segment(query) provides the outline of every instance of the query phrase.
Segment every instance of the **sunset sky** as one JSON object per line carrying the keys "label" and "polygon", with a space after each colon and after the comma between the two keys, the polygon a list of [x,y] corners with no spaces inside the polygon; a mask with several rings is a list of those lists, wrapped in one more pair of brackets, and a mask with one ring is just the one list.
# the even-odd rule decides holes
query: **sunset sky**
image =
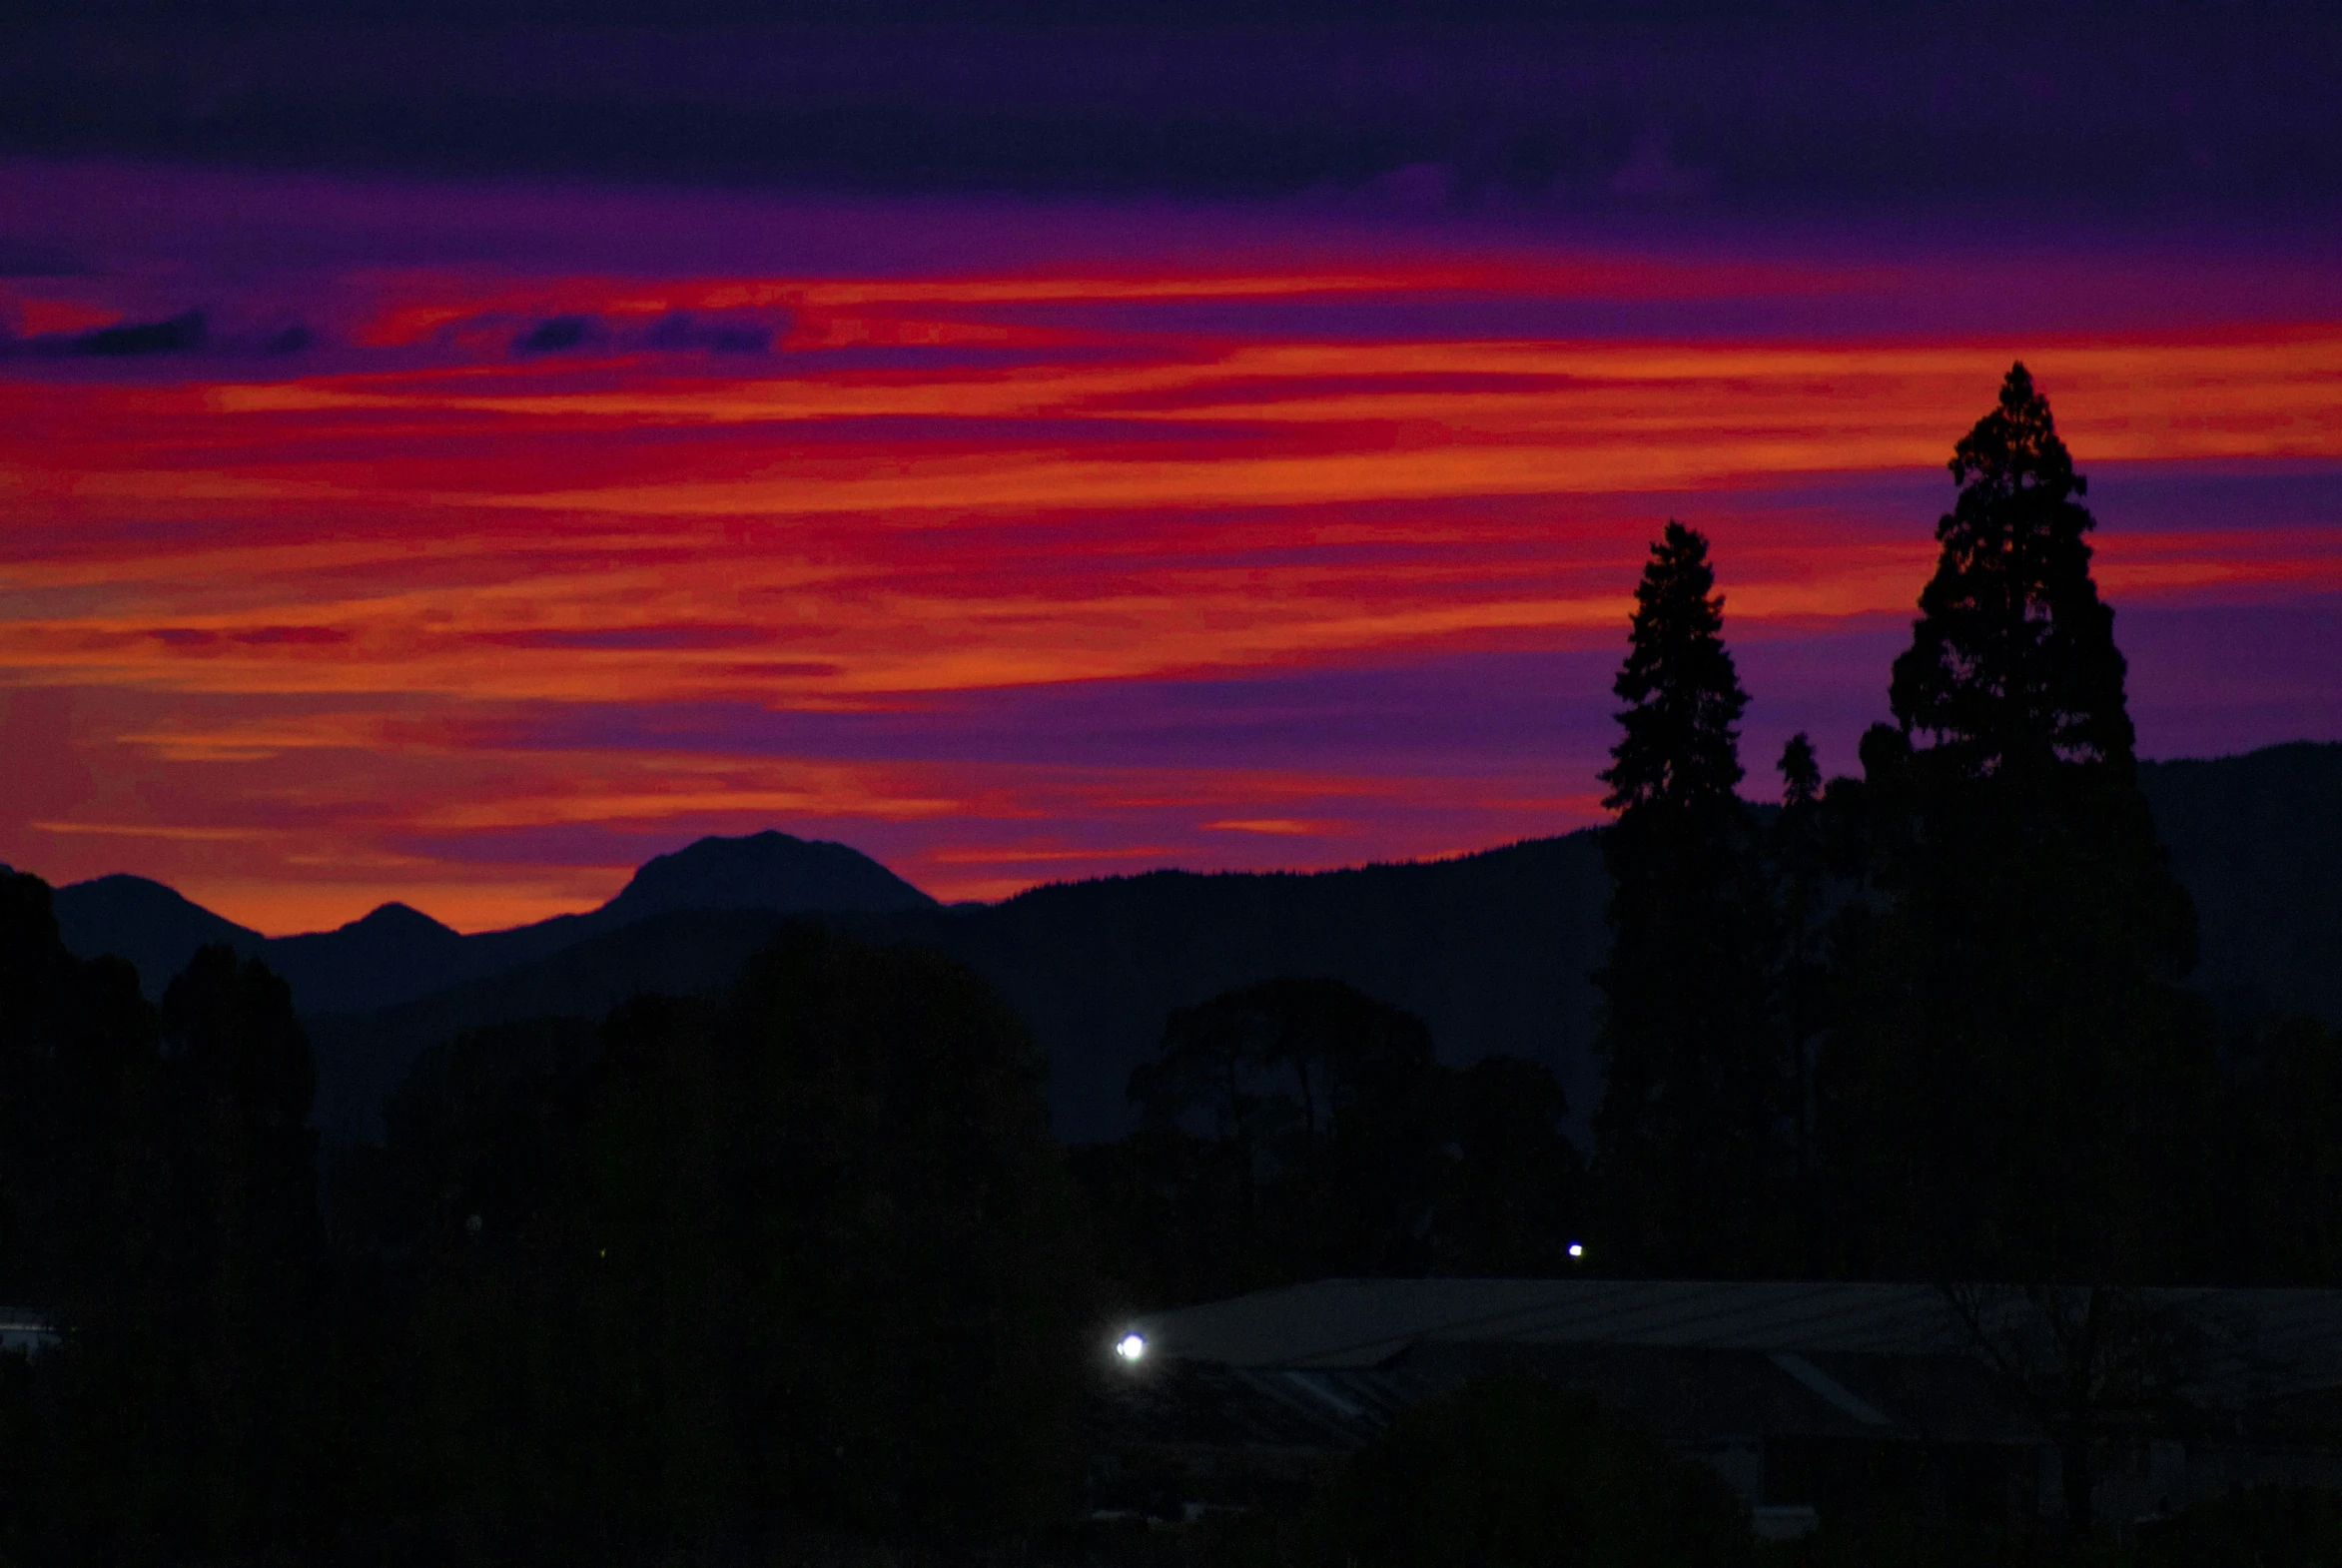
{"label": "sunset sky", "polygon": [[[739,33],[500,32],[486,42],[439,24],[324,35],[267,20],[176,55],[132,9],[100,28],[57,22],[30,54],[98,107],[73,120],[54,98],[0,115],[0,859],[58,882],[129,870],[271,934],[334,926],[393,898],[470,931],[597,905],[644,859],[704,835],[772,828],[856,845],[943,899],[996,899],[1038,882],[1154,868],[1310,868],[1450,854],[1595,823],[1627,605],[1647,542],[1672,515],[1709,533],[1751,707],[1743,747],[1754,795],[1795,728],[1849,770],[1930,567],[1951,449],[2021,357],[2084,469],[2144,754],[2170,758],[2342,735],[2342,269],[2332,108],[2302,107],[2282,37],[2128,59],[2125,83],[2039,82],[1981,50],[1927,66],[1935,97],[1896,90],[1927,56],[1877,39],[1832,52],[1742,41],[1789,82],[1714,109],[1718,35],[1614,28],[1574,51],[1537,32],[1352,43],[1346,98],[1299,70],[1280,99],[1274,55],[1325,61],[1293,27],[1246,53],[1198,34],[1049,33],[1054,54],[986,35]],[[931,117],[932,138],[845,139],[793,163],[808,121],[692,139],[674,128],[757,101],[757,60],[821,84]],[[1959,174],[2002,100],[2033,103],[2057,135],[2038,170]],[[1583,123],[1530,112],[1605,58],[1683,66]],[[631,129],[623,158],[587,132],[520,133],[554,99],[583,127],[597,103]],[[1837,133],[1778,104],[1843,79],[1871,84]],[[1361,122],[1381,70],[1418,97]],[[1272,148],[1248,163],[1220,149],[1232,124]]]}

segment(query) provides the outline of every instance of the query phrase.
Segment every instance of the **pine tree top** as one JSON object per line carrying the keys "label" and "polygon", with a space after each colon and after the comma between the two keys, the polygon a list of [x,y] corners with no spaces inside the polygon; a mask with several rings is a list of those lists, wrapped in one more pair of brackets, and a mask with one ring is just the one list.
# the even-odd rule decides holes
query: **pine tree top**
{"label": "pine tree top", "polygon": [[1684,807],[1731,802],[1743,774],[1738,758],[1738,722],[1749,700],[1722,639],[1723,597],[1715,592],[1705,537],[1672,519],[1653,546],[1637,589],[1628,652],[1613,689],[1629,706],[1616,715],[1623,732],[1613,749],[1613,765],[1598,776],[1611,787],[1604,806],[1624,812],[1651,805]]}
{"label": "pine tree top", "polygon": [[[2086,478],[2076,473],[2068,450],[2057,435],[2049,405],[2034,385],[2025,365],[2014,361],[2000,388],[1996,408],[1984,415],[1957,444],[1948,468],[1961,489],[1960,503],[1967,504],[1972,498],[2002,500],[2021,491],[2044,493],[2058,499],[2086,493]],[[2080,524],[2085,529],[2092,525],[2085,510]]]}
{"label": "pine tree top", "polygon": [[1996,404],[1957,444],[1949,468],[1959,488],[1953,509],[1939,520],[1940,557],[1934,576],[1922,594],[1912,648],[1896,661],[1889,699],[1902,728],[1931,737],[1938,759],[1970,776],[2037,771],[2059,762],[2131,763],[2135,743],[2124,696],[2125,664],[2112,638],[2112,611],[2097,597],[2085,536],[2095,521],[2077,498],[2087,490],[2054,426],[2049,406],[2020,361],[2005,376]]}

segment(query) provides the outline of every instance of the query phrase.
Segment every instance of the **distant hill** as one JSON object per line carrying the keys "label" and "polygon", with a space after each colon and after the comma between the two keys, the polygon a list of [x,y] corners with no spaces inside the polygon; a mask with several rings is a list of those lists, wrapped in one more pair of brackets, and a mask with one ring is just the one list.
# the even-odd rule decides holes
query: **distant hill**
{"label": "distant hill", "polygon": [[765,910],[894,911],[934,908],[936,901],[863,853],[834,842],[799,840],[775,830],[740,838],[704,838],[680,850],[645,863],[615,899],[587,919],[610,929],[655,915],[692,910],[750,909]]}
{"label": "distant hill", "polygon": [[1444,1061],[1461,1066],[1498,1052],[1526,1056],[1554,1069],[1582,1129],[1599,1091],[1592,1051],[1597,996],[1590,977],[1607,950],[1607,886],[1596,832],[1583,831],[1440,862],[1379,866],[1315,874],[1201,875],[1171,871],[1045,887],[996,905],[892,922],[871,932],[936,946],[988,978],[1024,1016],[1053,1061],[1049,1100],[1060,1136],[1075,1141],[1119,1136],[1129,1125],[1126,1091],[1131,1069],[1157,1049],[1169,1011],[1280,974],[1333,977],[1424,1019]]}
{"label": "distant hill", "polygon": [[402,904],[388,904],[334,931],[269,939],[203,909],[162,884],[130,876],[111,876],[58,889],[55,897],[65,942],[78,955],[119,954],[137,965],[146,993],[154,999],[203,944],[222,942],[261,956],[291,983],[305,1015],[374,1012],[536,960],[656,914],[679,910],[884,911],[935,907],[935,901],[874,860],[844,845],[769,831],[737,838],[710,837],[644,864],[615,898],[596,911],[467,937]]}
{"label": "distant hill", "polygon": [[291,982],[302,1005],[358,1010],[384,1007],[412,995],[419,987],[437,988],[455,976],[479,973],[481,966],[462,935],[403,904],[390,903],[332,932],[300,935],[268,941],[261,956]]}
{"label": "distant hill", "polygon": [[[344,1135],[369,1127],[382,1097],[425,1046],[462,1028],[531,1015],[594,1017],[631,994],[716,990],[788,914],[809,914],[867,939],[928,945],[970,964],[1017,1006],[1052,1059],[1051,1104],[1059,1135],[1074,1141],[1116,1136],[1128,1125],[1124,1091],[1131,1068],[1154,1051],[1167,1013],[1226,989],[1282,974],[1333,976],[1422,1017],[1452,1064],[1506,1051],[1546,1062],[1564,1083],[1581,1133],[1600,1087],[1592,1049],[1598,998],[1590,978],[1606,947],[1606,880],[1593,831],[1437,862],[1299,875],[1157,873],[1041,887],[997,905],[944,908],[857,851],[771,834],[705,841],[650,863],[601,911],[467,938],[392,906],[337,932],[261,944],[292,981],[320,1053],[321,1123]],[[2141,775],[2176,872],[2197,900],[2203,939],[2197,982],[2230,1020],[2289,1010],[2342,1022],[2342,745],[2301,743],[2229,758],[2145,765]],[[148,953],[191,952],[200,929],[246,933],[151,883],[91,896],[113,878],[60,890],[59,905],[79,910],[66,938],[78,953],[112,950],[90,908],[129,908],[155,929],[137,935]],[[386,1000],[363,1001],[391,974],[408,989]],[[335,969],[326,958],[361,949],[377,957]]]}
{"label": "distant hill", "polygon": [[263,952],[269,940],[192,902],[165,884],[130,875],[111,875],[55,889],[53,905],[65,946],[84,959],[111,952],[132,962],[150,999],[159,1000],[162,990],[199,947],[224,943],[247,955]]}
{"label": "distant hill", "polygon": [[753,953],[792,917],[775,911],[733,910],[669,913],[568,944],[554,953],[373,1012],[312,1015],[306,1021],[320,1068],[316,1120],[330,1138],[372,1137],[383,1104],[423,1050],[462,1031],[508,1020],[555,1016],[597,1020],[622,1001],[647,993],[698,994],[725,988]]}
{"label": "distant hill", "polygon": [[[1554,1067],[1582,1121],[1597,1089],[1590,1052],[1594,997],[1589,977],[1606,944],[1604,881],[1596,835],[1587,831],[1447,861],[1308,874],[1194,874],[1171,871],[1042,887],[995,906],[824,913],[821,920],[868,941],[918,943],[962,960],[995,985],[1027,1021],[1053,1062],[1049,1096],[1060,1135],[1075,1140],[1118,1136],[1127,1121],[1125,1091],[1131,1068],[1154,1052],[1167,1013],[1229,988],[1284,974],[1331,975],[1424,1017],[1445,1059],[1464,1064],[1497,1051],[1527,1055]],[[678,911],[604,934],[541,960],[371,1016],[312,1018],[321,1069],[321,1119],[343,1132],[360,1125],[421,1048],[462,1028],[537,1015],[597,1016],[617,1001],[648,990],[687,994],[719,988],[784,917]]]}

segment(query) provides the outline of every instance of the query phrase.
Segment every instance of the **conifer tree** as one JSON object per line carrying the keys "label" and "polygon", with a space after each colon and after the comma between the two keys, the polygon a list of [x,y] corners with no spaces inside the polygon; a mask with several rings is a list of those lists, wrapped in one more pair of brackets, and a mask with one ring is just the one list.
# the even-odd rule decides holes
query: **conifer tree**
{"label": "conifer tree", "polygon": [[146,1283],[154,1291],[151,1351],[184,1374],[180,1462],[187,1499],[180,1521],[194,1539],[248,1550],[297,1538],[306,1523],[315,1410],[310,1408],[325,1239],[318,1203],[316,1134],[309,1126],[316,1067],[287,983],[262,964],[217,944],[200,949],[165,989],[160,1015],[170,1099],[169,1125],[154,1138],[169,1170],[165,1239],[145,1262]]}
{"label": "conifer tree", "polygon": [[1737,819],[1741,807],[1734,790],[1744,775],[1738,759],[1738,724],[1749,700],[1722,637],[1723,598],[1716,594],[1704,536],[1671,519],[1652,551],[1637,589],[1628,656],[1614,682],[1614,693],[1629,705],[1617,715],[1623,733],[1613,749],[1613,765],[1598,776],[1611,787],[1603,805],[1641,822],[1655,815]]}
{"label": "conifer tree", "polygon": [[2197,1229],[2185,1216],[2204,1057],[2200,1021],[2174,985],[2193,961],[2193,908],[2166,869],[2135,774],[2134,743],[2112,617],[2090,578],[2085,483],[2056,433],[2047,403],[2020,363],[2008,371],[1996,404],[1954,448],[1955,505],[1938,524],[1941,555],[1889,694],[1899,726],[1877,730],[1864,744],[1874,883],[1887,900],[1847,965],[1830,1077],[1845,1188],[1869,1224],[1850,1266],[1942,1275],[2109,1277],[2171,1271]]}
{"label": "conifer tree", "polygon": [[1778,948],[1774,1003],[1780,1021],[1791,1078],[1791,1116],[1794,1165],[1802,1209],[1813,1163],[1812,1053],[1818,1028],[1824,968],[1821,934],[1826,870],[1823,825],[1823,787],[1818,757],[1809,736],[1801,730],[1787,742],[1778,766],[1783,782],[1782,808],[1771,829],[1771,868],[1778,901]]}
{"label": "conifer tree", "polygon": [[2134,740],[2124,696],[2125,664],[2112,639],[2112,610],[2097,597],[2085,535],[2095,523],[2081,499],[2087,486],[2054,428],[2050,410],[2021,362],[2004,379],[1996,405],[1957,443],[1950,468],[1959,490],[1953,509],[1939,520],[1940,559],[1921,599],[1913,646],[1896,661],[1889,699],[1902,728],[1931,736],[1935,765],[1974,779],[2002,772],[2036,776],[2058,761],[2131,766]]}
{"label": "conifer tree", "polygon": [[1604,842],[1612,883],[1612,951],[1599,978],[1607,999],[1599,1047],[1606,1058],[1606,1093],[1596,1116],[1596,1174],[1607,1257],[1625,1266],[1661,1273],[1733,1273],[1762,1268],[1774,1252],[1786,1096],[1779,1039],[1765,1017],[1763,958],[1766,926],[1754,828],[1739,797],[1738,723],[1748,700],[1722,636],[1723,599],[1716,594],[1704,536],[1671,520],[1652,550],[1636,594],[1629,651],[1613,688],[1624,702],[1605,804],[1620,813]]}

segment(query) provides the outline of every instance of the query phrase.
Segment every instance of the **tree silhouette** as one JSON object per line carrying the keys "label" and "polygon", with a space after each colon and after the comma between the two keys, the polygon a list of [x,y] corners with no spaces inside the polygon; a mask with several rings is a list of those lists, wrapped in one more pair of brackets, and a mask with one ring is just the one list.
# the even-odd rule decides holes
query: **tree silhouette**
{"label": "tree silhouette", "polygon": [[2174,988],[2193,959],[2193,908],[2165,867],[2137,778],[2112,617],[2090,581],[2083,488],[2038,391],[2020,364],[2009,371],[1996,405],[1954,449],[1955,506],[1939,524],[1940,559],[1890,694],[1899,723],[1865,737],[1862,807],[1877,900],[1853,911],[1841,929],[1842,982],[1828,1070],[1842,1189],[1864,1221],[1846,1265],[1933,1276],[2122,1280],[2175,1269],[2208,1228],[2197,1211],[2208,1067],[2201,1007]]}
{"label": "tree silhouette", "polygon": [[1460,1072],[1436,1063],[1429,1031],[1414,1017],[1331,979],[1287,977],[1233,990],[1169,1015],[1159,1056],[1133,1073],[1130,1095],[1143,1123],[1128,1139],[1075,1151],[1075,1168],[1104,1229],[1107,1271],[1137,1304],[1165,1305],[1330,1275],[1552,1273],[1571,1266],[1567,1248],[1583,1217],[1583,1163],[1561,1129],[1569,1108],[1550,1070],[1519,1058],[1491,1056]]}
{"label": "tree silhouette", "polygon": [[2055,428],[2050,410],[2020,361],[2005,377],[1996,405],[1957,444],[1949,468],[1959,490],[1953,509],[1939,520],[1940,557],[1922,597],[1912,647],[1896,660],[1889,701],[1903,730],[1929,736],[1932,767],[1971,779],[2003,774],[2036,779],[2059,762],[2131,767],[2135,740],[2124,697],[2125,663],[2112,638],[2113,611],[2097,597],[2085,535],[2095,522],[2079,499],[2087,490]]}
{"label": "tree silhouette", "polygon": [[1671,519],[1655,544],[1636,591],[1628,654],[1613,689],[1629,706],[1617,716],[1623,733],[1613,749],[1613,765],[1598,776],[1611,787],[1603,805],[1626,816],[1656,810],[1698,815],[1733,815],[1738,804],[1734,791],[1744,774],[1738,759],[1738,724],[1749,700],[1722,639],[1723,599],[1716,594],[1704,536]]}
{"label": "tree silhouette", "polygon": [[147,1294],[141,1268],[161,1230],[162,1163],[151,1139],[166,1124],[154,1010],[140,994],[136,973],[118,960],[78,961],[60,941],[48,886],[36,878],[0,871],[0,1300],[44,1314],[63,1333],[63,1344],[0,1385],[0,1424],[9,1430],[20,1467],[0,1493],[0,1553],[32,1560],[97,1551],[132,1561],[155,1555],[165,1502],[178,1492],[185,1475],[153,1438],[170,1423],[153,1386],[154,1357],[134,1361],[121,1353],[127,1336],[109,1331],[127,1304]]}
{"label": "tree silhouette", "polygon": [[1723,611],[1702,535],[1671,520],[1652,550],[1636,593],[1629,652],[1613,688],[1625,702],[1605,803],[1620,814],[1605,839],[1613,946],[1600,978],[1606,1003],[1599,1045],[1608,1066],[1605,1096],[1595,1118],[1595,1169],[1607,1262],[1659,1272],[1741,1272],[1779,1256],[1780,1182],[1790,1095],[1783,1042],[1768,1018],[1764,970],[1767,917],[1754,823],[1734,790],[1741,778],[1737,725],[1748,699],[1721,636]]}
{"label": "tree silhouette", "polygon": [[1545,1276],[1571,1269],[1570,1244],[1579,1240],[1586,1205],[1584,1161],[1561,1129],[1569,1108],[1560,1085],[1545,1067],[1516,1057],[1492,1055],[1457,1074],[1450,1099],[1455,1160],[1450,1191],[1433,1233],[1434,1265],[1442,1272],[1471,1275]]}
{"label": "tree silhouette", "polygon": [[1591,1393],[1522,1377],[1481,1377],[1446,1397],[1415,1406],[1349,1460],[1319,1499],[1286,1560],[1332,1568],[1411,1568],[1419,1563],[1601,1565],[1607,1568],[1737,1568],[1755,1557],[1747,1508],[1716,1472],[1622,1417]]}
{"label": "tree silhouette", "polygon": [[59,937],[49,886],[39,879],[0,868],[0,1303],[66,1315],[101,1293],[102,1251],[122,1221],[110,1208],[120,1189],[108,1176],[125,1135],[130,1100],[151,1088],[158,1053],[155,1013],[140,994],[137,973],[119,960],[79,961]]}
{"label": "tree silhouette", "polygon": [[2220,1270],[2226,1277],[2254,1284],[2335,1286],[2342,1283],[2342,1032],[2310,1018],[2271,1020],[2241,1031],[2227,1046],[2216,1166],[2221,1183],[2215,1205],[2222,1216]]}
{"label": "tree silhouette", "polygon": [[287,984],[257,959],[241,960],[229,946],[202,948],[166,989],[160,1016],[172,1115],[153,1140],[166,1155],[169,1179],[162,1244],[152,1262],[165,1344],[156,1346],[189,1374],[187,1460],[194,1517],[210,1515],[201,1532],[224,1547],[247,1550],[296,1539],[305,1509],[306,1444],[325,1241],[317,1194],[316,1134],[307,1126],[315,1087],[315,1066]]}
{"label": "tree silhouette", "polygon": [[1782,807],[1770,830],[1771,868],[1778,904],[1778,947],[1774,1005],[1783,1030],[1784,1050],[1790,1070],[1796,1205],[1802,1216],[1809,1208],[1814,1160],[1813,1054],[1822,1022],[1822,999],[1828,977],[1823,940],[1829,876],[1822,778],[1817,755],[1809,736],[1801,730],[1786,743],[1778,768],[1783,781]]}
{"label": "tree silhouette", "polygon": [[791,928],[753,958],[730,993],[715,999],[638,998],[613,1011],[585,1051],[575,1029],[555,1021],[480,1032],[425,1061],[399,1095],[380,1185],[416,1210],[390,1228],[417,1250],[420,1300],[408,1347],[423,1460],[416,1478],[442,1551],[465,1546],[486,1560],[660,1560],[822,1529],[897,1541],[991,1542],[1054,1520],[1065,1505],[1090,1303],[1073,1194],[1047,1130],[1039,1053],[1008,1007],[968,970],[927,952],[868,948],[810,928]]}
{"label": "tree silhouette", "polygon": [[35,1561],[97,1557],[126,1563],[249,1556],[304,1547],[314,1521],[315,1317],[324,1239],[316,1201],[309,1054],[283,981],[225,948],[204,949],[169,987],[159,1019],[127,963],[75,960],[59,941],[47,886],[32,878],[0,873],[0,1299],[48,1314],[63,1342],[15,1380],[16,1406],[4,1413],[25,1463],[0,1502],[0,1550]]}
{"label": "tree silhouette", "polygon": [[1194,1236],[1197,1271],[1183,1284],[1227,1289],[1325,1273],[1407,1273],[1423,1271],[1444,1177],[1448,1083],[1434,1062],[1430,1034],[1420,1021],[1331,979],[1283,978],[1232,991],[1169,1016],[1159,1059],[1135,1071],[1130,1094],[1145,1120],[1145,1146],[1158,1162],[1170,1160],[1183,1228]]}

